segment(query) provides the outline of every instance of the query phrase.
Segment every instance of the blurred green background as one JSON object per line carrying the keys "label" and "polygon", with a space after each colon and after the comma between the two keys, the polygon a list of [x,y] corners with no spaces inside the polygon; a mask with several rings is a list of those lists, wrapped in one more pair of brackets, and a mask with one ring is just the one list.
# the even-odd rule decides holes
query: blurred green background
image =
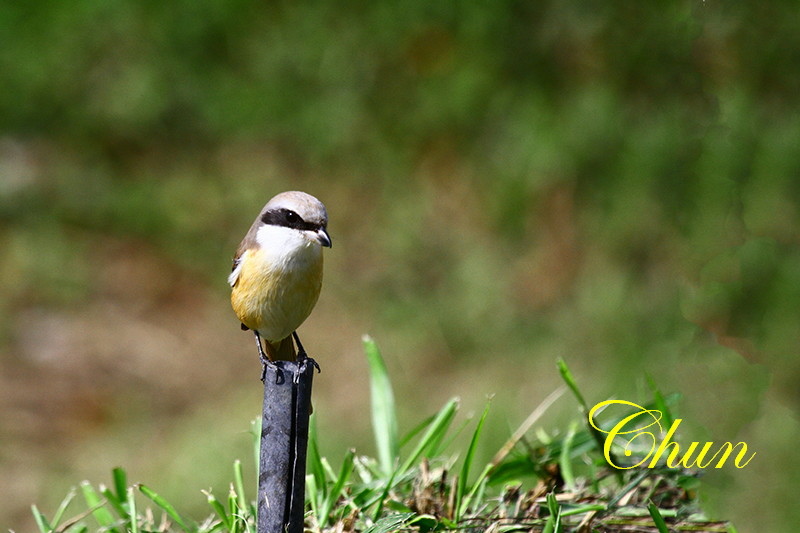
{"label": "blurred green background", "polygon": [[[0,19],[0,527],[29,530],[31,502],[50,514],[70,487],[85,478],[102,483],[117,464],[189,511],[206,514],[204,487],[224,495],[236,457],[252,467],[249,423],[260,411],[259,371],[250,335],[241,332],[229,307],[226,280],[233,251],[265,200],[284,189],[303,189],[327,203],[334,246],[326,256],[326,279],[320,303],[300,334],[324,370],[315,381],[315,406],[323,453],[336,463],[348,447],[372,454],[362,333],[373,334],[385,354],[406,429],[454,395],[462,396],[464,417],[495,395],[489,423],[495,446],[559,383],[554,360],[565,358],[591,403],[611,397],[647,401],[646,374],[666,392],[681,392],[682,441],[746,441],[757,456],[746,468],[707,472],[705,496],[712,514],[734,519],[740,530],[789,531],[800,519],[795,490],[800,477],[798,406],[800,307],[800,25],[793,2],[674,1],[312,2],[39,0],[3,4]],[[578,416],[573,399],[564,396],[540,427],[561,432]]]}

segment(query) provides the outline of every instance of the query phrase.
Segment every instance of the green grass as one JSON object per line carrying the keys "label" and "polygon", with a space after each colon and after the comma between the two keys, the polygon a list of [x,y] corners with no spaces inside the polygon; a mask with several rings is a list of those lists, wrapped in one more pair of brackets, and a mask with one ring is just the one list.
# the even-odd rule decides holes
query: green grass
{"label": "green grass", "polygon": [[[451,398],[436,412],[400,438],[391,383],[376,342],[365,336],[364,343],[372,384],[371,416],[379,458],[366,457],[348,449],[337,469],[319,453],[318,435],[312,418],[306,480],[306,528],[312,532],[349,531],[380,533],[403,530],[426,531],[475,530],[565,532],[584,526],[583,531],[606,532],[631,530],[660,532],[675,531],[734,532],[730,523],[708,520],[697,506],[695,473],[666,468],[615,470],[606,465],[597,442],[597,431],[583,418],[569,421],[551,435],[539,428],[535,439],[528,434],[534,424],[563,391],[556,391],[522,423],[489,463],[481,464],[476,457],[492,402],[488,402],[480,415],[456,424],[460,400]],[[205,490],[210,515],[199,522],[180,512],[178,504],[168,501],[147,485],[129,482],[124,468],[113,469],[111,487],[84,482],[70,492],[50,518],[35,505],[31,508],[40,533],[93,531],[126,532],[171,531],[195,533],[228,532],[254,532],[256,511],[251,492],[244,487],[242,462],[234,462],[233,480],[225,498]],[[584,415],[589,406],[564,360],[557,366]],[[654,398],[649,408],[659,408],[669,419],[676,397],[662,394],[651,377],[649,383]]]}

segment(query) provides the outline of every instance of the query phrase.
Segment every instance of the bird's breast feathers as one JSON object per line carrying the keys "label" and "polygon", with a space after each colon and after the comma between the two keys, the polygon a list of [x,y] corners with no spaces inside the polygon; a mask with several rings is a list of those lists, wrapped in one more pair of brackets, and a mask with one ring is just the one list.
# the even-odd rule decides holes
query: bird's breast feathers
{"label": "bird's breast feathers", "polygon": [[309,316],[319,296],[322,280],[322,249],[317,245],[297,246],[289,253],[280,253],[285,247],[274,248],[261,246],[246,250],[241,254],[229,279],[232,289],[231,301],[234,311],[244,325],[260,334],[269,341],[279,341],[289,336]]}

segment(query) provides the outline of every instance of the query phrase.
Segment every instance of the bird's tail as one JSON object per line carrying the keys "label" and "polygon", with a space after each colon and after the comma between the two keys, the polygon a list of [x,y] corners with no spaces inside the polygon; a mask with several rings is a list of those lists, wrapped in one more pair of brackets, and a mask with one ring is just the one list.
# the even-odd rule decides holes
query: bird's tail
{"label": "bird's tail", "polygon": [[270,343],[270,356],[275,360],[296,361],[296,352],[293,340],[291,336],[290,336],[276,343]]}

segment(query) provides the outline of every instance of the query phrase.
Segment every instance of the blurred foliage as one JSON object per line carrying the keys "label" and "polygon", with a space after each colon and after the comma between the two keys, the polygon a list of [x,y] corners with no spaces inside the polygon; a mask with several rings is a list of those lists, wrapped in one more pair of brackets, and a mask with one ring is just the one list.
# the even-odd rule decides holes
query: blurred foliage
{"label": "blurred foliage", "polygon": [[222,296],[227,263],[236,241],[270,193],[289,188],[307,189],[328,203],[337,255],[330,254],[326,291],[342,310],[385,328],[400,353],[446,355],[477,367],[486,353],[508,354],[511,366],[525,363],[532,354],[583,358],[585,372],[608,371],[606,394],[619,394],[619,384],[653,366],[661,370],[690,362],[686,386],[709,384],[697,368],[718,369],[717,344],[742,354],[747,363],[713,379],[747,376],[742,425],[757,416],[769,368],[783,404],[798,408],[800,313],[800,179],[800,26],[792,2],[679,1],[650,3],[499,0],[495,2],[309,2],[41,0],[5,4],[0,16],[0,337],[15,356],[15,317],[28,308],[77,306],[98,297],[97,278],[110,237],[151,247]]}

